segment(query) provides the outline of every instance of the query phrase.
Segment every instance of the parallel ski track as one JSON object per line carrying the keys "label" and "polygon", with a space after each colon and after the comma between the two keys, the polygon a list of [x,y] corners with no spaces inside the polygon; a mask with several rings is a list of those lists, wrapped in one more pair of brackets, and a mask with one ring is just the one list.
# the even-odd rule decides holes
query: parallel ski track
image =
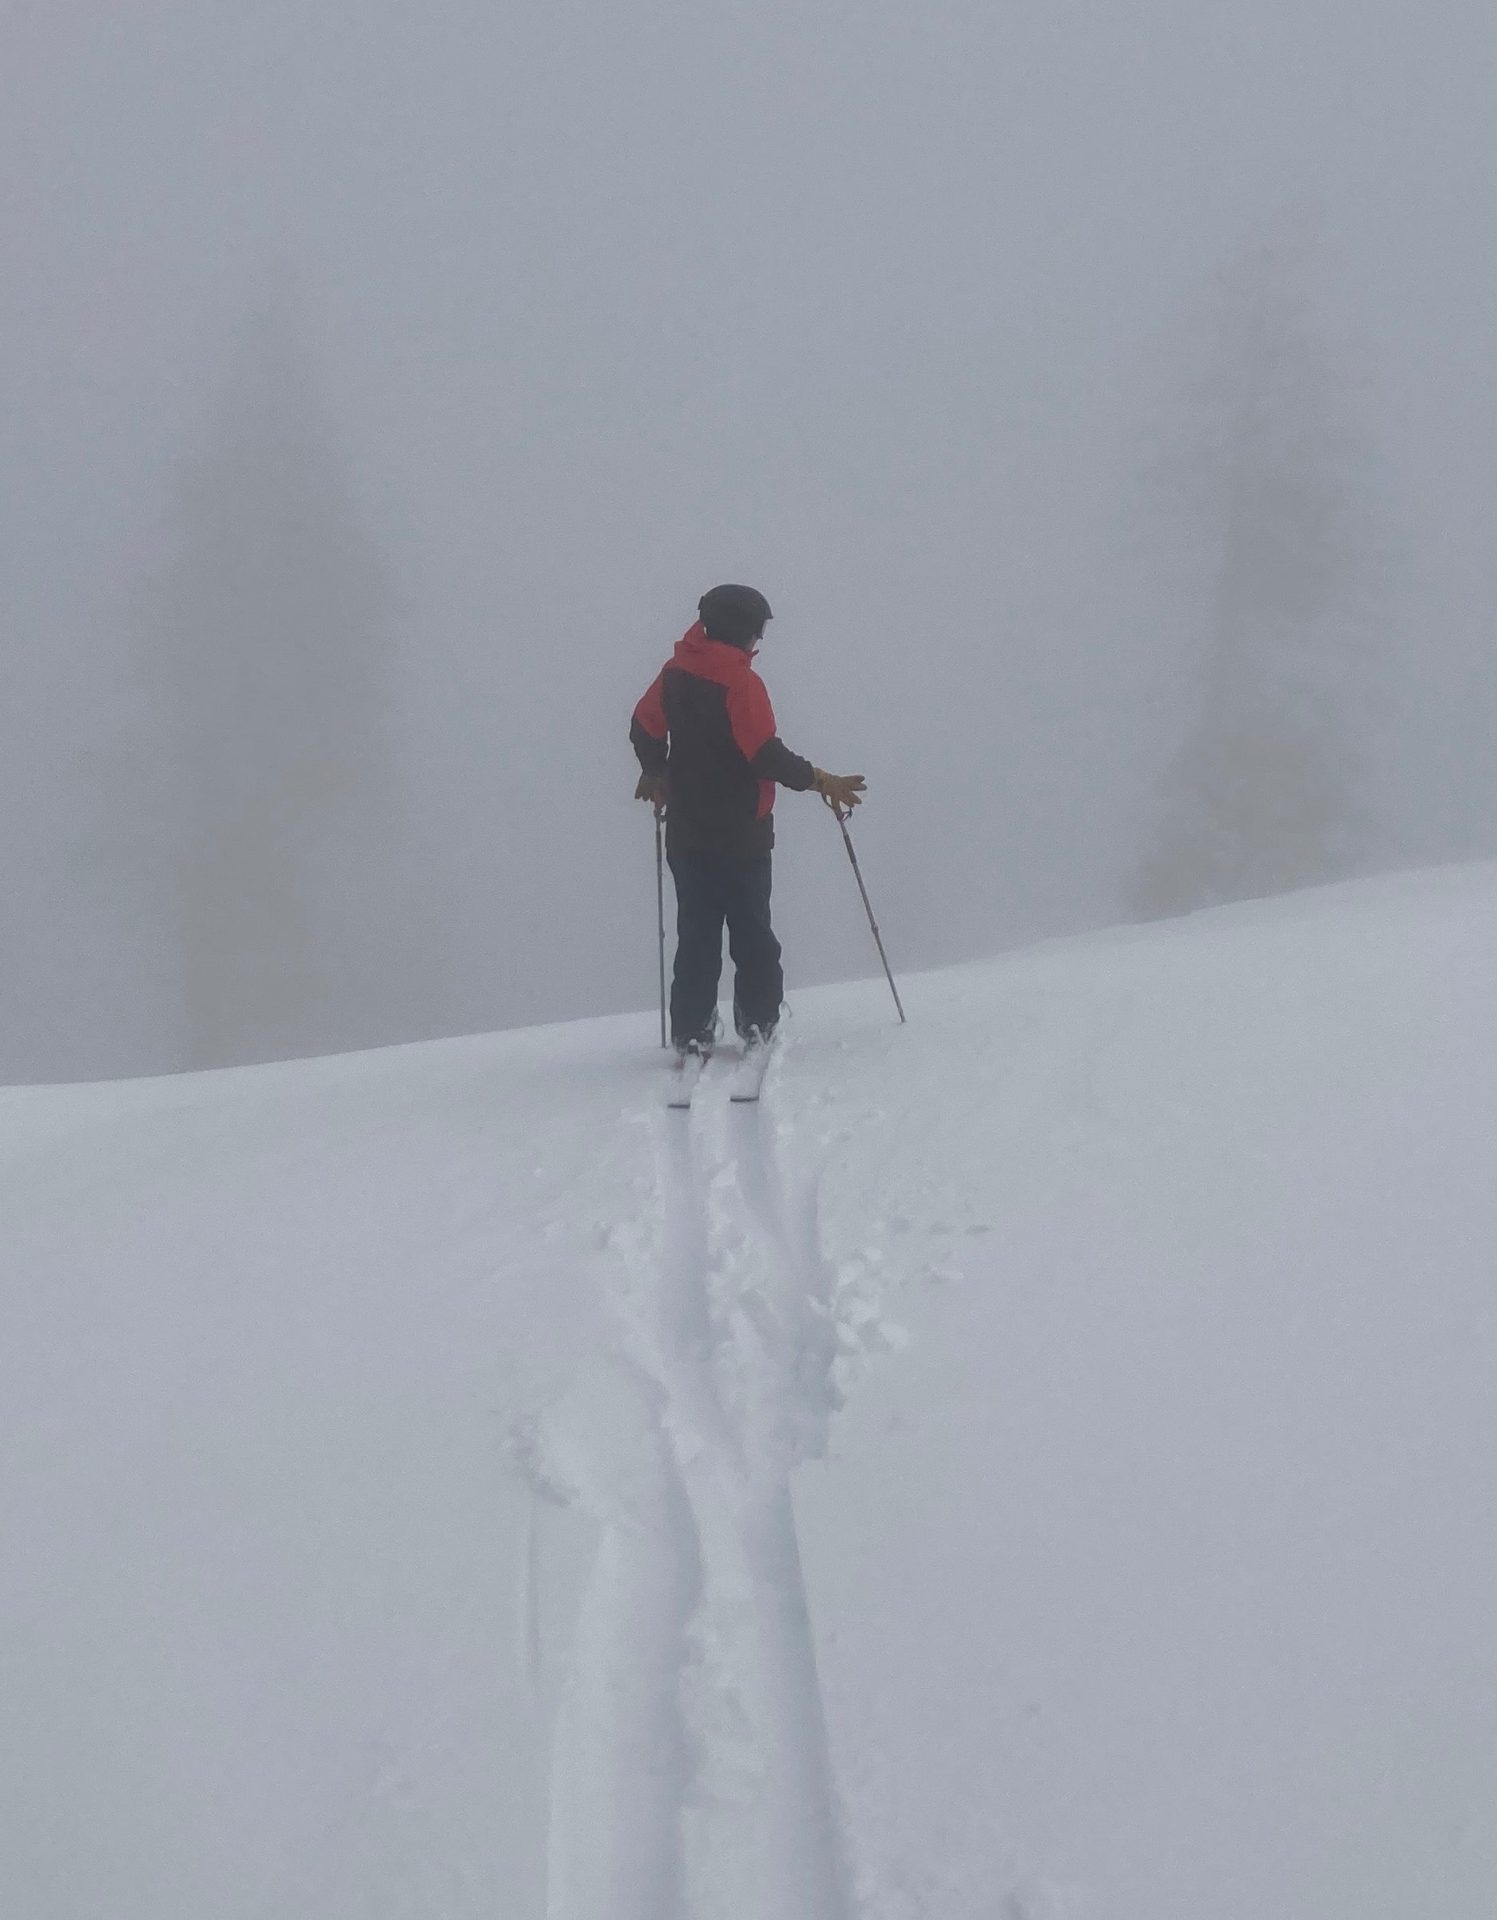
{"label": "parallel ski track", "polygon": [[[663,1109],[653,1116],[661,1228],[657,1273],[628,1303],[628,1357],[653,1383],[662,1438],[658,1524],[605,1535],[578,1630],[576,1710],[559,1729],[548,1920],[851,1920],[852,1909],[790,1484],[790,1473],[824,1419],[828,1273],[817,1241],[817,1175],[802,1170],[787,1193],[773,1108],[773,1068],[759,1103],[730,1105],[724,1076],[704,1074],[689,1111]],[[593,1809],[587,1873],[570,1872],[562,1856],[582,1837],[564,1807],[580,1774]],[[653,1792],[640,1792],[640,1752],[652,1753]]]}

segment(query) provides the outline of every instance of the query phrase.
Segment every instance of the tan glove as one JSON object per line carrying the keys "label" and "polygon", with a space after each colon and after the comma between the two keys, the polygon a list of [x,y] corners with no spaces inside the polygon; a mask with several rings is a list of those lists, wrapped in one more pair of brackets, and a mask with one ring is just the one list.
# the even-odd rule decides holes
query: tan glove
{"label": "tan glove", "polygon": [[636,787],[634,796],[636,800],[650,802],[658,813],[665,811],[667,786],[666,780],[662,777],[646,773],[641,775]]}
{"label": "tan glove", "polygon": [[860,803],[866,784],[862,775],[834,775],[816,767],[814,789],[839,813],[848,813]]}

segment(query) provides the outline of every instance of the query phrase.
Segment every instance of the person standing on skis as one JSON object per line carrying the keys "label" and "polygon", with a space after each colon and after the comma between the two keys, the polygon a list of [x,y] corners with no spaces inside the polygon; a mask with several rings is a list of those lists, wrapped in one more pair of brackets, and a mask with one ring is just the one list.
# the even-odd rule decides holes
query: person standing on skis
{"label": "person standing on skis", "polygon": [[772,702],[752,662],[772,610],[756,589],[731,584],[714,587],[699,601],[699,621],[689,629],[634,711],[629,737],[643,772],[635,794],[665,814],[667,853],[678,901],[678,939],[670,1001],[671,1034],[678,1054],[710,1053],[714,1044],[724,925],[735,970],[734,1015],[737,1032],[749,1044],[768,1042],[776,1027],[783,997],[781,950],[770,921],[774,789],[814,790],[845,812],[858,804],[866,782],[861,775],[829,775],[792,751],[777,736]]}

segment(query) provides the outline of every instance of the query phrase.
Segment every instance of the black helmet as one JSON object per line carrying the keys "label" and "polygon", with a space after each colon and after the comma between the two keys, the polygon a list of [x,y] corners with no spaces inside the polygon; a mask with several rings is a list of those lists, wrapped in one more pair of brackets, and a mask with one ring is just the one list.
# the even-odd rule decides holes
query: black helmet
{"label": "black helmet", "polygon": [[726,584],[715,587],[702,596],[698,610],[709,637],[746,648],[759,638],[772,615],[768,600],[758,590],[742,585]]}

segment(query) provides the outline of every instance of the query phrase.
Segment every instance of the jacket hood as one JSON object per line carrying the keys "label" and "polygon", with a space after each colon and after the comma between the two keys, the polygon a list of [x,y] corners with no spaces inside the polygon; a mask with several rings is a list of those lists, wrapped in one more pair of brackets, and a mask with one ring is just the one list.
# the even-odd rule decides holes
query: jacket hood
{"label": "jacket hood", "polygon": [[719,670],[735,659],[745,661],[752,659],[758,648],[743,647],[708,634],[703,623],[698,621],[683,636],[676,646],[673,658],[676,664],[688,670],[699,669],[711,662],[717,662]]}

